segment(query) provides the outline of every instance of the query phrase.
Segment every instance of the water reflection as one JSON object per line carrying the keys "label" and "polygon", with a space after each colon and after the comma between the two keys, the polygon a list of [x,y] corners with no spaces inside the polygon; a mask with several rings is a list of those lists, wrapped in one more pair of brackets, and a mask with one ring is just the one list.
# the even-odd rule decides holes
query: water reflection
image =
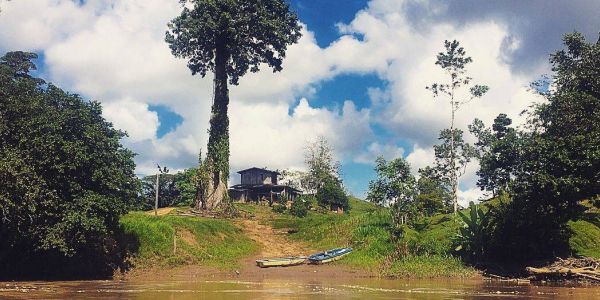
{"label": "water reflection", "polygon": [[600,287],[584,286],[575,287],[510,283],[493,281],[469,280],[464,281],[454,280],[395,280],[371,279],[337,280],[333,278],[327,280],[299,281],[265,279],[261,281],[186,281],[152,282],[102,281],[44,282],[12,283],[0,283],[0,299],[162,299],[233,299],[237,300],[254,299],[417,299],[549,299],[600,299]]}

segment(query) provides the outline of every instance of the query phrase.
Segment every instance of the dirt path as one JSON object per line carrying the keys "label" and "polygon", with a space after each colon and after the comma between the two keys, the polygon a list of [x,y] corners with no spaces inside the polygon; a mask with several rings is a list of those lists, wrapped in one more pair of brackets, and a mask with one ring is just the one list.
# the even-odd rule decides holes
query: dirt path
{"label": "dirt path", "polygon": [[220,270],[216,268],[198,265],[190,265],[173,268],[158,268],[151,270],[143,270],[130,272],[125,278],[135,281],[175,279],[186,280],[213,279],[255,280],[272,279],[287,279],[300,280],[357,278],[374,277],[373,273],[363,270],[359,270],[335,263],[323,265],[313,265],[307,264],[289,267],[260,268],[256,266],[255,260],[262,258],[268,258],[292,256],[307,256],[318,251],[301,242],[291,241],[286,237],[288,233],[281,229],[275,229],[269,225],[269,215],[261,212],[252,217],[236,219],[234,223],[250,238],[258,243],[261,248],[260,252],[241,261],[237,270]]}
{"label": "dirt path", "polygon": [[253,219],[244,219],[236,221],[236,223],[244,232],[247,236],[261,245],[261,251],[258,257],[264,258],[308,255],[310,253],[310,249],[306,246],[300,243],[291,241],[285,237],[286,232],[276,231],[270,226],[261,224],[259,220]]}
{"label": "dirt path", "polygon": [[[172,211],[176,209],[173,207],[166,207],[164,208],[160,208],[157,210],[157,214],[160,216],[169,214]],[[153,210],[145,212],[148,215],[153,215],[155,214],[154,210]]]}

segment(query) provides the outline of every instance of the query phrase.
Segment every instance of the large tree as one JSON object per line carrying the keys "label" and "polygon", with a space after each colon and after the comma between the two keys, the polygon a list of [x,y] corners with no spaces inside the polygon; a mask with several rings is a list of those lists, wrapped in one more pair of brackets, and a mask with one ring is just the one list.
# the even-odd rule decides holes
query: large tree
{"label": "large tree", "polygon": [[[451,42],[447,40],[445,42],[445,52],[441,52],[437,55],[437,59],[435,64],[440,66],[449,77],[449,81],[445,83],[435,83],[426,88],[432,91],[434,97],[445,96],[450,104],[451,112],[450,132],[455,132],[455,117],[458,110],[464,105],[482,96],[490,89],[486,86],[472,83],[472,78],[466,75],[466,68],[469,63],[472,63],[472,58],[467,56],[463,47],[461,47],[459,42],[455,40]],[[450,137],[449,151],[447,159],[449,163],[448,169],[448,177],[452,186],[454,209],[456,213],[458,206],[458,197],[457,195],[459,183],[460,172],[456,165],[461,158],[455,152],[455,146],[454,133]],[[467,92],[461,91],[467,87]]]}
{"label": "large tree", "polygon": [[553,258],[558,255],[568,254],[568,240],[570,232],[566,225],[568,221],[580,217],[583,209],[580,202],[585,199],[592,199],[600,194],[600,42],[588,43],[580,33],[573,33],[563,37],[566,48],[555,53],[550,59],[554,73],[552,82],[553,88],[540,91],[546,97],[547,102],[536,105],[531,112],[528,123],[530,131],[524,133],[526,139],[519,154],[519,162],[514,171],[515,180],[511,185],[510,193],[512,200],[508,206],[506,213],[501,216],[495,234],[497,241],[492,247],[498,256],[507,259],[515,259],[509,253],[519,253],[520,259]]}
{"label": "large tree", "polygon": [[324,137],[318,137],[317,141],[307,143],[304,155],[306,165],[308,169],[306,176],[302,181],[307,193],[317,193],[322,186],[331,179],[335,179],[339,181],[340,175],[340,163],[334,157],[334,149]]}
{"label": "large tree", "polygon": [[125,133],[117,130],[102,117],[100,103],[86,101],[30,74],[35,67],[32,60],[38,57],[34,53],[12,52],[0,57],[0,274],[9,276],[34,274],[41,276],[59,273],[63,275],[111,275],[119,256],[116,234],[119,230],[119,217],[136,203],[139,190],[139,182],[134,172],[133,153],[122,146],[120,142]]}
{"label": "large tree", "polygon": [[214,73],[214,95],[210,124],[207,160],[206,166],[211,177],[208,183],[198,184],[207,189],[197,193],[196,207],[212,209],[218,206],[227,196],[227,183],[229,175],[229,125],[228,110],[229,100],[228,83],[237,85],[240,78],[249,71],[258,73],[260,65],[267,65],[275,71],[281,71],[288,44],[296,43],[301,35],[297,17],[289,8],[289,4],[282,0],[179,0],[183,6],[181,14],[169,23],[166,40],[175,56],[188,59],[188,66],[194,75],[199,74],[204,77],[209,72]]}
{"label": "large tree", "polygon": [[427,216],[431,216],[440,213],[447,213],[453,204],[452,201],[453,200],[450,187],[447,182],[440,178],[434,168],[428,166],[419,170],[419,178],[417,181],[417,189],[418,193],[415,199],[418,213]]}

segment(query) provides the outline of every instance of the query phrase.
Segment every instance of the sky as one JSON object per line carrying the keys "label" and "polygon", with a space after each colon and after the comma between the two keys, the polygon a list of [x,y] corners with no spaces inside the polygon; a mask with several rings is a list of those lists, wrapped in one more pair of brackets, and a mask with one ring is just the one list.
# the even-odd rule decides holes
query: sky
{"label": "sky", "polygon": [[[416,175],[419,168],[432,164],[439,131],[450,126],[450,106],[442,99],[434,99],[425,86],[446,80],[444,74],[435,64],[435,55],[442,50],[444,40],[458,40],[473,59],[467,70],[475,82],[490,86],[490,91],[483,97],[458,111],[457,127],[467,131],[467,126],[477,117],[489,125],[499,113],[507,113],[519,126],[523,121],[519,113],[533,102],[544,101],[528,90],[529,83],[551,72],[548,56],[562,47],[561,38],[564,33],[580,31],[591,41],[596,41],[600,30],[600,0],[557,1],[395,0],[292,0],[291,7],[298,15],[303,27],[303,35],[298,44],[289,47],[283,71],[275,74],[266,67],[241,79],[239,86],[230,87],[231,153],[232,184],[238,181],[235,171],[254,166],[276,169],[305,169],[303,154],[306,144],[323,136],[334,146],[336,158],[341,162],[345,187],[355,196],[364,197],[375,174],[373,167],[376,156],[392,159],[401,156],[407,159]],[[164,39],[167,23],[181,12],[180,0],[86,0],[0,0],[0,54],[17,49],[39,53],[37,75],[69,91],[102,103],[104,117],[129,134],[122,142],[136,153],[137,172],[140,176],[154,173],[156,164],[179,170],[197,165],[198,151],[206,148],[208,123],[212,92],[211,77],[192,76],[184,60],[173,57]],[[461,204],[486,197],[476,186],[477,161],[470,164],[461,180],[459,198]],[[466,133],[468,142],[474,138]]]}

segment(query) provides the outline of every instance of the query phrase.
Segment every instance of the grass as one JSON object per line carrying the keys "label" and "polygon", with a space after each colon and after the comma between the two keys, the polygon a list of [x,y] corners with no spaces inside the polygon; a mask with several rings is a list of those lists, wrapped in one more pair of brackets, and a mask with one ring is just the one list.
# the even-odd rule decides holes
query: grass
{"label": "grass", "polygon": [[409,255],[393,261],[389,267],[384,270],[384,275],[393,277],[410,278],[425,278],[444,277],[448,278],[453,277],[469,277],[474,275],[476,271],[472,268],[465,266],[464,264],[459,258],[447,255],[421,255],[415,256]]}
{"label": "grass", "polygon": [[[447,254],[451,248],[450,238],[458,229],[458,225],[450,216],[442,215],[425,219],[417,226],[419,230],[411,230],[398,241],[392,237],[392,220],[388,210],[358,199],[351,198],[351,211],[346,214],[326,214],[311,212],[304,218],[297,218],[287,215],[279,215],[271,221],[274,228],[291,228],[296,232],[290,235],[290,239],[304,242],[314,248],[323,250],[337,247],[348,246],[353,247],[354,251],[338,263],[365,270],[384,276],[397,276],[419,278],[442,277],[461,277],[473,275],[475,270],[466,266],[458,259]],[[409,244],[410,252],[417,255],[407,254],[395,259],[395,252],[401,244]]]}
{"label": "grass", "polygon": [[569,244],[573,252],[578,255],[591,257],[600,259],[600,227],[597,226],[600,224],[600,214],[596,214],[595,217],[589,218],[585,220],[570,221],[568,225],[572,231],[572,235],[569,240]]}
{"label": "grass", "polygon": [[[246,236],[228,220],[222,220],[169,215],[156,217],[139,212],[126,214],[120,221],[126,234],[135,238],[137,245],[132,261],[135,267],[177,266],[181,265],[196,264],[217,267],[223,269],[232,269],[238,266],[238,261],[242,258],[258,251],[258,245]],[[177,250],[174,254],[174,238],[176,239]]]}
{"label": "grass", "polygon": [[[452,214],[438,215],[420,220],[410,228],[405,226],[395,230],[388,210],[357,199],[351,198],[351,212],[345,214],[325,213],[310,211],[307,217],[299,218],[286,214],[274,213],[270,207],[248,204],[236,204],[237,208],[256,217],[263,223],[268,223],[277,229],[291,229],[295,233],[289,234],[289,240],[302,242],[316,250],[322,250],[346,246],[353,247],[354,251],[338,263],[383,276],[410,278],[455,277],[468,277],[474,275],[476,271],[451,254],[453,249],[452,237],[458,232],[460,224]],[[190,264],[197,264],[227,269],[238,267],[238,262],[243,258],[258,252],[260,246],[248,237],[229,220],[211,219],[170,215],[157,217],[137,212],[122,217],[121,222],[126,233],[136,238],[139,245],[132,260],[136,267],[165,266],[176,266]],[[574,254],[600,258],[600,214],[596,211],[587,214],[585,218],[568,223],[574,234],[569,241]],[[177,240],[177,252],[173,253],[173,237]],[[394,238],[392,232],[396,232],[399,238]]]}

